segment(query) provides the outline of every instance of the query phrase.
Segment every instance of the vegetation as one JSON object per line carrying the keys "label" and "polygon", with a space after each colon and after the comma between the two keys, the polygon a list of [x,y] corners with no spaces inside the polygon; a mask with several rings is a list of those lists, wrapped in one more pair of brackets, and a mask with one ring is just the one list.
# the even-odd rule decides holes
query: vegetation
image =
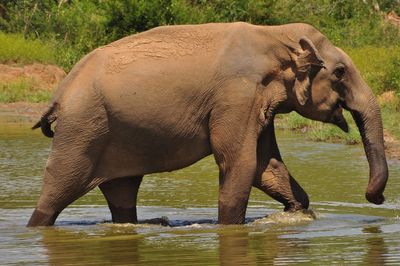
{"label": "vegetation", "polygon": [[[400,0],[394,0],[181,0],[88,0],[84,1],[68,0],[0,0],[0,62],[28,63],[35,61],[55,63],[61,66],[67,71],[85,54],[97,47],[133,33],[140,32],[160,25],[183,24],[191,24],[211,22],[245,21],[257,24],[267,24],[272,25],[296,22],[304,22],[312,24],[320,30],[336,45],[342,48],[350,55],[365,79],[377,95],[392,90],[400,98],[400,37],[399,28],[385,21],[385,14],[392,10],[400,15]],[[355,134],[350,134],[351,138],[328,126],[302,119],[292,114],[284,118],[295,127],[310,127],[311,136],[318,139],[329,138],[344,138],[346,142],[356,142]],[[29,89],[29,82],[23,81],[17,84],[1,84],[0,101],[22,100],[26,96],[29,101],[37,91]],[[396,100],[383,108],[385,126],[393,129],[396,125],[394,117],[400,112],[400,101]],[[49,96],[41,95],[32,101],[46,100]]]}
{"label": "vegetation", "polygon": [[56,55],[57,63],[67,70],[84,54],[101,45],[130,34],[143,31],[160,25],[214,22],[247,21],[256,24],[280,24],[294,22],[307,22],[317,27],[337,45],[341,47],[358,47],[367,45],[381,47],[398,46],[399,33],[396,27],[384,22],[383,15],[391,9],[400,13],[400,1],[386,0],[281,0],[168,0],[90,0],[84,1],[62,0],[0,0],[0,30],[4,32],[21,34],[27,39],[39,39],[56,45],[58,51]]}
{"label": "vegetation", "polygon": [[14,63],[27,64],[35,62],[50,63],[55,63],[55,50],[53,46],[36,39],[37,40],[27,40],[20,34],[6,34],[0,31],[0,62],[5,63]]}
{"label": "vegetation", "polygon": [[21,79],[15,82],[9,82],[5,83],[0,81],[0,102],[6,103],[22,101],[35,102],[33,103],[42,102],[46,102],[50,100],[51,96],[51,91],[37,88],[37,87],[33,80],[27,79]]}
{"label": "vegetation", "polygon": [[379,47],[367,45],[362,47],[352,48],[344,48],[344,49],[352,59],[359,70],[364,79],[373,90],[378,95],[386,91],[395,91],[400,95],[400,46]]}
{"label": "vegetation", "polygon": [[345,118],[349,125],[349,133],[344,133],[341,129],[334,125],[329,124],[325,124],[321,122],[315,121],[305,118],[294,112],[290,113],[291,114],[279,115],[277,117],[276,128],[280,129],[301,131],[299,132],[307,133],[307,137],[311,140],[315,141],[319,141],[340,142],[348,144],[356,144],[361,143],[361,138],[357,128],[349,112],[345,111],[344,114]]}
{"label": "vegetation", "polygon": [[395,98],[394,103],[384,104],[383,103],[382,110],[383,124],[384,128],[388,130],[392,136],[393,135],[397,140],[400,140],[400,128],[399,124],[400,118],[399,101],[399,97]]}

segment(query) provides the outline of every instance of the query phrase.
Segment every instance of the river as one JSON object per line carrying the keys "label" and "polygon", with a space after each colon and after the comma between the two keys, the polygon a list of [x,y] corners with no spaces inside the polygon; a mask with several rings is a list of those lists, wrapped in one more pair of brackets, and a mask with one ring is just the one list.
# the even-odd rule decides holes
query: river
{"label": "river", "polygon": [[[110,214],[104,198],[97,188],[64,210],[53,228],[25,228],[40,192],[43,169],[50,149],[50,140],[35,132],[30,131],[27,126],[9,126],[0,128],[0,265],[218,265],[286,265],[291,264],[324,265],[329,264],[400,265],[400,162],[389,161],[390,175],[385,194],[387,200],[385,204],[378,206],[367,203],[364,194],[368,180],[368,166],[362,147],[306,141],[305,135],[278,131],[278,143],[289,170],[309,194],[312,210],[317,219],[312,219],[310,215],[288,215],[281,212],[283,206],[253,188],[248,208],[246,225],[234,226],[217,226],[218,170],[211,156],[188,168],[176,172],[149,175],[144,178],[139,194],[138,209],[139,225],[114,225],[110,223]],[[170,226],[145,223],[146,219],[158,218]]]}

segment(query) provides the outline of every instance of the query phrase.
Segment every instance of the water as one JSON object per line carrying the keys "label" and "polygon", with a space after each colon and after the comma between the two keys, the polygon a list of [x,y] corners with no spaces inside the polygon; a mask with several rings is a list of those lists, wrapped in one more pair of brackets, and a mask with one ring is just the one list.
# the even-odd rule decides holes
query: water
{"label": "water", "polygon": [[[69,207],[60,216],[54,228],[29,228],[25,227],[39,195],[43,170],[49,150],[50,141],[36,132],[32,132],[25,127],[0,128],[0,265],[49,265],[159,265],[271,265],[305,264],[324,265],[334,263],[372,265],[400,265],[400,163],[389,160],[391,176],[385,193],[387,201],[384,205],[376,206],[366,202],[364,195],[368,180],[368,166],[361,146],[347,146],[339,144],[318,143],[306,141],[304,135],[278,132],[278,141],[288,168],[309,194],[312,208],[316,218],[306,214],[287,215],[281,212],[282,206],[254,188],[247,213],[247,224],[237,226],[220,226],[216,224],[218,188],[217,169],[212,158],[206,158],[195,165],[180,171],[146,176],[140,189],[138,214],[141,225],[114,225],[110,223],[110,214],[100,190],[96,189]],[[160,221],[171,226],[159,225]]]}

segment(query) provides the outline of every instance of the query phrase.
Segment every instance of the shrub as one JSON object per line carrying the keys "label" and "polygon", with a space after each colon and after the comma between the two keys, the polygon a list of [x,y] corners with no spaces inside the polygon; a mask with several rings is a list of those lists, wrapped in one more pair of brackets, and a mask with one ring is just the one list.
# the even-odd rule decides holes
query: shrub
{"label": "shrub", "polygon": [[[387,90],[392,90],[396,91],[397,96],[400,96],[400,56],[393,56],[388,62],[388,66],[386,74],[386,77],[384,81],[384,85]],[[397,49],[397,51],[400,55],[400,49]]]}
{"label": "shrub", "polygon": [[57,51],[56,55],[56,59],[58,63],[68,70],[86,53],[108,40],[108,36],[105,33],[104,23],[105,17],[103,12],[104,10],[98,6],[102,1],[91,0],[87,1],[59,1],[45,0],[39,1],[25,0],[21,1],[15,0],[5,2],[6,10],[3,16],[3,20],[0,20],[0,27],[3,31],[22,34],[27,39],[35,38],[56,44]]}
{"label": "shrub", "polygon": [[[304,22],[314,25],[330,39],[335,44],[339,46],[354,47],[368,45],[390,45],[397,44],[400,36],[397,28],[389,24],[384,22],[382,13],[376,10],[375,3],[361,0],[350,1],[336,0],[290,0],[286,1],[277,1],[273,8],[275,22],[279,23]],[[380,5],[385,11],[393,9],[395,5],[400,7],[400,3],[391,5],[387,4]]]}

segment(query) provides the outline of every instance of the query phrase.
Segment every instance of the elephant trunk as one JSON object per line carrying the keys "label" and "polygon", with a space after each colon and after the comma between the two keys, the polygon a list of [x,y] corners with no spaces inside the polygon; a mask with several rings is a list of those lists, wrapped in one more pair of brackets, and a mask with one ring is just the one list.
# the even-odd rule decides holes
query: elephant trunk
{"label": "elephant trunk", "polygon": [[380,110],[378,103],[372,92],[364,82],[362,87],[361,85],[361,92],[357,92],[356,96],[349,101],[345,102],[352,115],[359,129],[370,169],[370,175],[369,182],[366,194],[366,199],[370,202],[376,204],[381,204],[385,201],[383,194],[388,178],[388,168],[385,155],[382,122]]}

